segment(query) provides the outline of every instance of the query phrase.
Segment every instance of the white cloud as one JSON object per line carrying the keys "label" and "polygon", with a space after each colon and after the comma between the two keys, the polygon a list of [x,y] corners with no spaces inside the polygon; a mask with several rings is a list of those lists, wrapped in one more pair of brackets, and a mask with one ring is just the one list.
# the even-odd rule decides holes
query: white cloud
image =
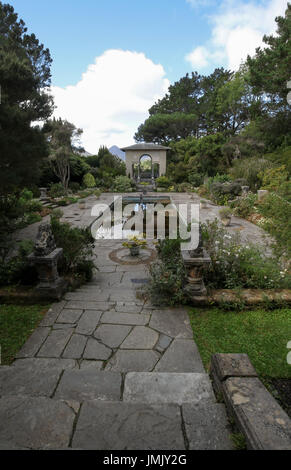
{"label": "white cloud", "polygon": [[[287,0],[263,0],[259,2],[250,1],[246,2],[231,0],[224,0],[221,4],[217,12],[209,16],[209,20],[212,25],[212,35],[210,40],[203,46],[198,46],[191,52],[184,57],[194,68],[204,68],[210,65],[224,65],[228,68],[234,70],[238,69],[240,65],[246,58],[248,54],[253,56],[256,48],[263,45],[262,39],[264,34],[274,34],[276,30],[275,16],[283,16],[287,6]],[[201,54],[201,60],[199,66],[199,58]],[[191,0],[186,1],[191,3]]]}
{"label": "white cloud", "polygon": [[202,68],[207,67],[209,64],[210,54],[208,50],[204,47],[200,46],[195,48],[192,52],[186,55],[186,60],[191,63],[192,67]]}
{"label": "white cloud", "polygon": [[63,88],[57,87],[52,87],[52,92],[57,108],[53,115],[66,119],[84,130],[82,142],[86,150],[92,153],[96,153],[100,145],[112,145],[125,146],[133,143],[133,136],[138,126],[148,117],[148,110],[155,101],[164,96],[170,83],[165,76],[164,68],[160,65],[155,64],[142,53],[119,50],[107,50],[100,56],[96,58],[95,63],[90,65],[80,80],[76,85]]}

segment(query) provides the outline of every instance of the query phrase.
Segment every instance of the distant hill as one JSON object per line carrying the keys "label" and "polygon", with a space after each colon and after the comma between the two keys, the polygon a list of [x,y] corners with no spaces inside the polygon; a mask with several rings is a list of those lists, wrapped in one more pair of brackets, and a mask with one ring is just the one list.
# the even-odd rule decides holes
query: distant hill
{"label": "distant hill", "polygon": [[115,146],[110,147],[109,149],[110,153],[118,157],[122,160],[125,161],[125,152],[124,152],[118,147],[114,145]]}

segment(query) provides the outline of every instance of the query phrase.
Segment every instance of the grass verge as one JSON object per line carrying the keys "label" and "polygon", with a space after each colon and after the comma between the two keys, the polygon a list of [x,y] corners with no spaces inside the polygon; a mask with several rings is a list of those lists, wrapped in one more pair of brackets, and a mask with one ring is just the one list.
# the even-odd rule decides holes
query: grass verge
{"label": "grass verge", "polygon": [[291,378],[291,366],[287,362],[287,344],[291,339],[291,309],[263,310],[241,311],[243,312],[231,311],[225,312],[217,308],[207,309],[200,309],[194,308],[189,311],[190,316],[190,320],[195,340],[199,349],[201,357],[205,367],[209,370],[210,362],[212,354],[217,353],[247,353],[259,376],[263,378]]}
{"label": "grass verge", "polygon": [[49,306],[39,305],[26,306],[18,305],[4,305],[0,305],[0,336],[1,358],[1,365],[10,365],[16,354],[21,348],[37,326],[49,308]]}

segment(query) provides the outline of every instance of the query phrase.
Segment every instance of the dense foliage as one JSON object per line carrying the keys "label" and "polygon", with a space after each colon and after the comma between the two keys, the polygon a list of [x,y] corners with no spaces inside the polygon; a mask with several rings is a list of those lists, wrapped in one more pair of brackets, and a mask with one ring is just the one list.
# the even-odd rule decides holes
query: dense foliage
{"label": "dense foliage", "polygon": [[44,135],[40,127],[31,125],[38,121],[47,119],[52,113],[52,99],[46,90],[50,85],[50,71],[51,61],[50,52],[38,40],[34,34],[28,35],[24,21],[19,19],[12,6],[0,2],[0,72],[1,94],[0,119],[0,195],[9,193],[18,186],[22,186],[37,181],[41,159],[45,157],[48,152]]}

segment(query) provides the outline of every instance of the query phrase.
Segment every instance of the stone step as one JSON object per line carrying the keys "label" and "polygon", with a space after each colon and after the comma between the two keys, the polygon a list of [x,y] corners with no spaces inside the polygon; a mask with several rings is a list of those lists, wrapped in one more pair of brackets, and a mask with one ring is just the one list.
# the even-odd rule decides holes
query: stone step
{"label": "stone step", "polygon": [[10,367],[0,368],[0,396],[4,397],[24,395],[29,396],[40,396],[66,400],[74,400],[80,403],[87,400],[118,401],[153,404],[166,403],[174,403],[178,404],[187,403],[197,404],[215,401],[211,383],[207,374],[199,373],[174,373],[136,372],[124,374],[112,371],[102,371],[91,368],[82,369],[59,367],[54,364],[43,367],[43,362],[26,363],[20,363]]}
{"label": "stone step", "polygon": [[183,450],[187,449],[196,450],[226,450],[232,448],[229,438],[227,419],[225,413],[224,406],[220,404],[205,404],[201,405],[185,404],[180,405],[172,404],[123,403],[122,402],[94,401],[79,402],[53,399],[44,397],[20,396],[0,398],[0,450],[32,449],[59,450],[63,449],[94,450]]}

